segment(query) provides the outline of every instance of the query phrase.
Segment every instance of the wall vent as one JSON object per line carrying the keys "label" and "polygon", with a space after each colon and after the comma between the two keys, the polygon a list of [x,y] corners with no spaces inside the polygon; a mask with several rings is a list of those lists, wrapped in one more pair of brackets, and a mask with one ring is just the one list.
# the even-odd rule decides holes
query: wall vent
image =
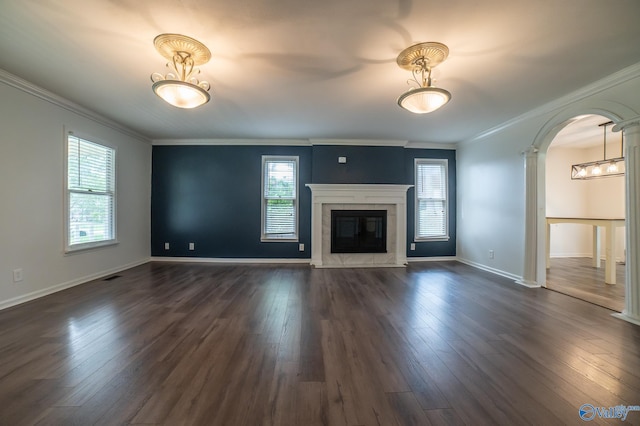
{"label": "wall vent", "polygon": [[103,279],[103,281],[111,281],[121,277],[121,275],[113,275],[109,277]]}

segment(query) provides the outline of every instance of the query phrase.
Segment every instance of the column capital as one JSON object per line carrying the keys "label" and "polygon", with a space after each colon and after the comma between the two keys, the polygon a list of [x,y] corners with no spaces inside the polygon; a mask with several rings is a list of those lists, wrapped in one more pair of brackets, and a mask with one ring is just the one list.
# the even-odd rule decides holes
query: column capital
{"label": "column capital", "polygon": [[638,116],[633,118],[621,121],[621,122],[615,124],[612,129],[615,133],[616,132],[640,126],[640,116]]}

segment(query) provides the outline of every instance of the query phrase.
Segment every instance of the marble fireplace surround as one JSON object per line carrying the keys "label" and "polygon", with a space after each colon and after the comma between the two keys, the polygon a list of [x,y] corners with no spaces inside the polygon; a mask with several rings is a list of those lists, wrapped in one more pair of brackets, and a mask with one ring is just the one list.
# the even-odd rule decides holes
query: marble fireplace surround
{"label": "marble fireplace surround", "polygon": [[[318,267],[374,267],[387,266],[402,267],[407,264],[406,245],[407,191],[413,185],[371,184],[307,184],[312,193],[311,232],[311,265]],[[330,218],[331,210],[352,210],[387,210],[387,253],[362,253],[334,254],[330,253]]]}

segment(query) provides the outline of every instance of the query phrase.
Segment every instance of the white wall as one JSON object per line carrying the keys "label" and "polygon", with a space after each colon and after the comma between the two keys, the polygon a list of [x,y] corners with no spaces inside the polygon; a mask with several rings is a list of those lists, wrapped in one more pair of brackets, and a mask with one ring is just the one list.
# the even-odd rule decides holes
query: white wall
{"label": "white wall", "polygon": [[[546,215],[564,217],[620,218],[624,218],[625,197],[624,176],[587,180],[571,180],[570,175],[571,164],[593,161],[603,158],[602,146],[583,149],[564,147],[554,147],[553,142],[546,155]],[[592,257],[592,227],[588,225],[570,224],[552,224],[551,229],[551,257]],[[621,261],[624,257],[624,228],[617,228],[616,258]],[[607,157],[619,156],[621,143],[612,141],[606,145],[610,151]],[[606,241],[606,231],[602,229],[602,242]]]}
{"label": "white wall", "polygon": [[[596,158],[590,158],[586,149],[556,148],[552,144],[546,155],[546,216],[567,217],[589,217],[588,211],[589,197],[588,187],[591,181],[583,181],[571,180],[570,173],[571,165],[577,163],[591,161]],[[591,256],[592,250],[592,234],[591,229],[588,225],[570,224],[551,224],[551,242],[550,252],[552,257],[584,257]]]}
{"label": "white wall", "polygon": [[[0,309],[149,260],[150,221],[151,144],[145,142],[6,84],[0,81],[0,130],[0,194],[2,201],[0,212]],[[64,128],[90,135],[117,148],[117,233],[119,245],[65,255],[63,251],[63,188]],[[22,268],[24,281],[13,283],[13,269]]]}
{"label": "white wall", "polygon": [[[460,260],[516,278],[522,278],[524,271],[525,199],[525,164],[523,152],[531,147],[539,133],[551,119],[567,110],[593,114],[595,108],[605,109],[614,103],[640,112],[640,66],[632,66],[633,73],[627,77],[607,79],[601,86],[594,84],[587,94],[585,90],[526,114],[480,138],[460,143],[457,152],[458,212],[457,255]],[[495,259],[489,259],[488,250],[495,250]]]}
{"label": "white wall", "polygon": [[[589,217],[618,218],[625,218],[625,184],[624,177],[612,177],[612,178],[589,180],[587,213]],[[616,259],[619,261],[624,260],[625,254],[625,232],[624,228],[617,228],[616,233]],[[620,156],[620,143],[612,141],[607,143],[607,158],[617,157]],[[593,159],[602,158],[603,153],[602,147],[589,150],[589,158]],[[602,234],[603,242],[606,237],[606,231],[602,230]]]}
{"label": "white wall", "polygon": [[[521,152],[526,145],[525,141],[518,142],[519,132],[507,128],[503,133],[506,143],[496,138],[487,138],[477,142],[459,146],[457,154],[457,197],[458,209],[457,232],[457,257],[466,262],[517,277],[520,276],[523,266],[524,207],[524,170]],[[494,259],[489,258],[489,250],[494,251]]]}

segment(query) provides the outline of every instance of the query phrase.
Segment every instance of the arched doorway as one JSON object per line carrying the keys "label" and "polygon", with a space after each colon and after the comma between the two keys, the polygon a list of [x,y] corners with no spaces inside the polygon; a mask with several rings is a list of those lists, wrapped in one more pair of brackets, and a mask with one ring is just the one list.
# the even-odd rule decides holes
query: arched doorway
{"label": "arched doorway", "polygon": [[525,257],[522,284],[533,287],[546,285],[546,224],[545,163],[547,150],[559,131],[578,117],[587,114],[594,114],[603,116],[614,122],[614,131],[625,131],[625,156],[627,163],[625,180],[626,206],[626,232],[628,248],[627,255],[625,289],[625,308],[622,314],[615,314],[620,318],[640,325],[640,235],[640,135],[640,116],[633,110],[619,103],[603,102],[589,104],[584,102],[580,107],[568,108],[558,113],[547,122],[538,133],[533,143],[525,153],[526,180],[525,185],[526,194],[525,217]]}
{"label": "arched doorway", "polygon": [[[622,132],[613,133],[610,119],[597,114],[577,117],[558,132],[545,154],[545,211],[547,219],[546,230],[546,288],[619,312],[624,309],[625,287],[624,267],[625,255],[625,196],[624,163],[607,163],[597,168],[591,162],[622,157]],[[587,163],[584,167],[577,165]]]}

